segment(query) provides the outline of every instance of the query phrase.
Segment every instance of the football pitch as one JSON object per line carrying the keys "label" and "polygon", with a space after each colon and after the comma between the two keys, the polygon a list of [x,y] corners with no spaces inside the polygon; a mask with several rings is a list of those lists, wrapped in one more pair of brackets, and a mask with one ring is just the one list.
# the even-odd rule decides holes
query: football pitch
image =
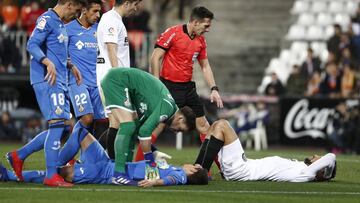
{"label": "football pitch", "polygon": [[[15,203],[40,202],[59,202],[63,203],[72,202],[112,202],[154,202],[158,203],[163,202],[220,202],[224,203],[231,202],[299,202],[303,203],[308,202],[334,202],[338,203],[347,202],[360,202],[360,156],[350,155],[337,155],[337,174],[334,180],[329,182],[313,183],[288,183],[266,182],[229,182],[222,180],[218,172],[217,168],[213,166],[212,172],[214,180],[209,182],[209,185],[203,186],[176,186],[148,188],[148,189],[124,186],[104,185],[77,185],[71,188],[52,188],[37,184],[6,182],[0,182],[0,202],[4,203],[17,202]],[[261,152],[247,151],[247,158],[257,158],[268,156],[276,155],[289,158],[302,159],[307,156],[315,153],[321,155],[326,151],[315,151],[295,149],[280,149],[276,148]],[[163,147],[159,146],[160,150],[172,155],[173,159],[168,162],[177,166],[183,163],[191,163],[195,160],[198,148],[186,148],[181,151],[178,151],[170,147]],[[41,151],[30,156],[26,161],[24,166],[25,170],[44,169],[44,163],[43,152]],[[0,143],[0,160],[7,168],[9,166],[4,157],[5,153],[20,146],[20,144],[4,143]]]}

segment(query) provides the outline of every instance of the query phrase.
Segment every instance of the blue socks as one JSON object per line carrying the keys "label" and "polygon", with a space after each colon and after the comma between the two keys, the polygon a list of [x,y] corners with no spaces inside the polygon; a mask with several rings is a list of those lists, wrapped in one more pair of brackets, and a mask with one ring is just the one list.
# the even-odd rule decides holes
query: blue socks
{"label": "blue socks", "polygon": [[65,165],[65,164],[73,158],[77,153],[80,147],[80,144],[81,142],[85,137],[88,133],[86,126],[84,126],[79,120],[75,125],[73,131],[71,135],[62,149],[59,154],[58,165],[61,166]]}
{"label": "blue socks", "polygon": [[48,133],[48,130],[44,130],[46,131],[41,132],[28,143],[17,151],[17,153],[19,157],[21,160],[25,160],[28,156],[35,152],[39,151],[39,150],[43,149],[46,137]]}
{"label": "blue socks", "polygon": [[[45,175],[45,171],[37,171],[33,170],[35,171],[23,171],[22,173],[24,178],[24,182],[31,183],[43,183]],[[8,181],[17,181],[17,177],[16,177],[14,172],[9,170],[7,170],[8,178],[9,178]]]}
{"label": "blue socks", "polygon": [[45,156],[46,164],[46,178],[50,178],[55,174],[57,173],[57,167],[59,151],[61,147],[61,143],[60,140],[63,134],[65,127],[64,121],[60,121],[55,123],[49,124],[48,134],[47,134],[44,145]]}

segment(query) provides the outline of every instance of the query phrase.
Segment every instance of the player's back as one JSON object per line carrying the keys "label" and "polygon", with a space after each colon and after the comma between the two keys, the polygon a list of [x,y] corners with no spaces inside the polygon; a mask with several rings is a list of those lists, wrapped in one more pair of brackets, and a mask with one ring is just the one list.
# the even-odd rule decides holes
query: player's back
{"label": "player's back", "polygon": [[[97,86],[96,75],[96,67],[98,51],[97,38],[96,40],[97,23],[88,28],[84,28],[78,20],[76,19],[66,25],[67,30],[69,37],[69,54],[71,61],[79,70],[81,74],[83,79],[83,83],[89,86]],[[76,80],[73,74],[69,71],[69,84],[75,84]]]}
{"label": "player's back", "polygon": [[43,14],[37,19],[36,26],[28,42],[27,49],[31,53],[30,72],[30,76],[31,84],[39,83],[44,81],[44,78],[47,72],[46,68],[41,62],[46,56],[50,61],[54,63],[56,69],[57,75],[56,81],[65,84],[67,83],[67,68],[66,68],[68,53],[68,37],[65,25],[61,20],[54,10],[49,10]]}

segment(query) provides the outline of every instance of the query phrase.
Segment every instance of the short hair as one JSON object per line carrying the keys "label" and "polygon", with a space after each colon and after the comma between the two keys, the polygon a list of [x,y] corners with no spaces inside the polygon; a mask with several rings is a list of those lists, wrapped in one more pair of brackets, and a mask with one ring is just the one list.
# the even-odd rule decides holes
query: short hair
{"label": "short hair", "polygon": [[99,4],[101,7],[102,3],[102,0],[86,0],[86,9],[90,9],[92,5],[93,4]]}
{"label": "short hair", "polygon": [[62,5],[68,2],[71,2],[75,4],[79,4],[83,6],[87,5],[87,1],[85,0],[58,0],[57,4]]}
{"label": "short hair", "polygon": [[188,131],[192,131],[192,130],[196,129],[196,116],[190,107],[186,106],[183,107],[178,110],[183,114],[184,118],[185,116],[185,121],[188,128]]}
{"label": "short hair", "polygon": [[198,6],[198,7],[193,8],[190,16],[190,21],[198,20],[202,20],[206,18],[209,18],[211,21],[214,17],[214,14],[209,10],[206,8],[202,6]]}
{"label": "short hair", "polygon": [[206,169],[202,168],[196,172],[191,175],[187,176],[187,180],[186,184],[191,185],[207,185],[208,183],[208,171]]}
{"label": "short hair", "polygon": [[123,4],[127,1],[131,3],[139,1],[137,2],[141,2],[143,0],[115,0],[115,5],[118,6]]}

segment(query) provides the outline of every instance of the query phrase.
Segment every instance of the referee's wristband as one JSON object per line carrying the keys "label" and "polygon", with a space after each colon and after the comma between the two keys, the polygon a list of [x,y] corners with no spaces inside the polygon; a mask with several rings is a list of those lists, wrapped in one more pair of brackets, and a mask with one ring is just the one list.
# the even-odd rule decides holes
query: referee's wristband
{"label": "referee's wristband", "polygon": [[219,90],[218,86],[214,85],[216,86],[212,86],[211,88],[211,91],[215,90],[219,92]]}

